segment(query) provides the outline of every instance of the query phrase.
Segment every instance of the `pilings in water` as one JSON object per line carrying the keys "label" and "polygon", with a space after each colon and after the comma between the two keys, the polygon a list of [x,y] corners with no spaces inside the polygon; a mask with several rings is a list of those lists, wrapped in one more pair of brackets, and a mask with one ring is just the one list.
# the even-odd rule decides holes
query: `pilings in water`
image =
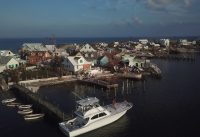
{"label": "pilings in water", "polygon": [[33,93],[28,89],[22,86],[18,85],[13,85],[11,88],[17,96],[21,98],[22,99],[28,100],[29,103],[33,103],[33,106],[37,106],[39,109],[40,110],[45,113],[45,117],[46,116],[52,120],[56,122],[59,122],[64,120],[69,119],[69,116],[68,116],[55,105],[51,103],[46,99],[35,93]]}
{"label": "pilings in water", "polygon": [[8,85],[3,78],[0,78],[0,89],[2,89],[2,91],[7,91],[8,89]]}
{"label": "pilings in water", "polygon": [[106,88],[110,89],[113,88],[117,88],[118,86],[118,84],[106,82],[106,81],[94,79],[84,79],[82,80],[77,80],[81,83],[83,83],[91,85],[95,85]]}

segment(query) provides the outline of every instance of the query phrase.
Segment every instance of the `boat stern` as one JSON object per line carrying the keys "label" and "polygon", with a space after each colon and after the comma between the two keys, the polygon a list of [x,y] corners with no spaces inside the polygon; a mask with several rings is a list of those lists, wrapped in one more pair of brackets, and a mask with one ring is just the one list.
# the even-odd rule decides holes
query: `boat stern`
{"label": "boat stern", "polygon": [[127,110],[131,109],[133,107],[133,103],[125,101],[124,100],[125,107],[126,105]]}
{"label": "boat stern", "polygon": [[60,129],[66,136],[71,137],[69,131],[69,130],[66,125],[66,122],[61,122],[60,124],[59,122],[59,127]]}

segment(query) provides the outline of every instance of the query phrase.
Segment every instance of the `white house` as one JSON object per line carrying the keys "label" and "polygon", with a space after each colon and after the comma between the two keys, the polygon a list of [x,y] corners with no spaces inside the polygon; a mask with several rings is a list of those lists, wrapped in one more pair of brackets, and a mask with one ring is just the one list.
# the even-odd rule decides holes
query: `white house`
{"label": "white house", "polygon": [[22,50],[27,51],[48,51],[48,49],[41,43],[24,43],[22,46]]}
{"label": "white house", "polygon": [[135,46],[135,50],[139,50],[138,51],[142,49],[143,49],[144,45],[140,44],[139,44]]}
{"label": "white house", "polygon": [[109,45],[106,43],[102,42],[98,44],[102,47],[107,47]]}
{"label": "white house", "polygon": [[168,39],[160,39],[161,46],[162,45],[166,47],[169,47],[170,45],[170,40]]}
{"label": "white house", "polygon": [[121,43],[117,42],[114,42],[114,47],[120,46],[118,45]]}
{"label": "white house", "polygon": [[6,69],[15,69],[19,67],[19,63],[15,58],[7,56],[1,56],[0,59],[0,72],[2,72]]}
{"label": "white house", "polygon": [[77,72],[83,70],[87,70],[91,69],[91,63],[85,60],[86,59],[82,56],[70,56],[66,58],[65,58],[62,64],[63,64],[65,69],[72,72]]}
{"label": "white house", "polygon": [[65,49],[59,48],[55,50],[57,51],[54,52],[54,56],[66,57],[69,56],[69,52],[68,54]]}
{"label": "white house", "polygon": [[80,50],[80,52],[96,52],[96,51],[91,45],[87,44],[83,46]]}
{"label": "white house", "polygon": [[148,41],[147,39],[139,39],[139,43],[143,44],[144,45],[145,45],[149,42]]}
{"label": "white house", "polygon": [[15,54],[9,50],[0,50],[0,56],[14,56]]}
{"label": "white house", "polygon": [[45,48],[52,53],[56,51],[56,46],[54,45],[45,45]]}
{"label": "white house", "polygon": [[186,46],[191,44],[191,42],[190,42],[186,39],[180,39],[180,41],[179,41],[181,45]]}
{"label": "white house", "polygon": [[150,45],[156,47],[160,47],[160,44],[159,44],[152,42],[151,41]]}

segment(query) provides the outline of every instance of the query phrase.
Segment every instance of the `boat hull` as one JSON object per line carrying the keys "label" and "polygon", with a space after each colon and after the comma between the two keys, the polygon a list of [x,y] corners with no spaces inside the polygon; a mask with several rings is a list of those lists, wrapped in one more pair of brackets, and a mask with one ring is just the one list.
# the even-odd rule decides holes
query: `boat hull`
{"label": "boat hull", "polygon": [[35,120],[40,119],[44,117],[44,114],[29,114],[31,115],[26,115],[25,114],[24,119],[28,121],[29,120]]}
{"label": "boat hull", "polygon": [[31,105],[19,105],[18,108],[22,110],[25,109],[29,109],[33,106]]}
{"label": "boat hull", "polygon": [[25,114],[30,114],[34,111],[31,109],[27,109],[29,110],[21,110],[23,111],[19,110],[18,113],[18,114],[27,115]]}
{"label": "boat hull", "polygon": [[70,137],[74,137],[88,132],[99,128],[105,126],[114,122],[123,116],[127,111],[126,109],[125,111],[123,111],[114,115],[108,116],[108,117],[95,122],[85,126],[76,130],[71,131],[67,131],[69,130],[65,127],[65,122],[59,123],[60,128],[62,132],[66,135]]}
{"label": "boat hull", "polygon": [[17,99],[16,98],[12,98],[10,99],[6,99],[2,100],[3,105],[4,104],[13,102]]}

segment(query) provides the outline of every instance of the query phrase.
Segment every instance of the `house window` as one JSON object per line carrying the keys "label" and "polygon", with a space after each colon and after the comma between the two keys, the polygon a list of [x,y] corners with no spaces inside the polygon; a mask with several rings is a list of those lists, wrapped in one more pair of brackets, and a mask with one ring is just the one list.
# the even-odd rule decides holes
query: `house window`
{"label": "house window", "polygon": [[80,63],[83,63],[83,60],[80,60]]}
{"label": "house window", "polygon": [[12,68],[12,65],[9,65],[9,68]]}
{"label": "house window", "polygon": [[16,69],[18,66],[18,64],[16,64]]}

